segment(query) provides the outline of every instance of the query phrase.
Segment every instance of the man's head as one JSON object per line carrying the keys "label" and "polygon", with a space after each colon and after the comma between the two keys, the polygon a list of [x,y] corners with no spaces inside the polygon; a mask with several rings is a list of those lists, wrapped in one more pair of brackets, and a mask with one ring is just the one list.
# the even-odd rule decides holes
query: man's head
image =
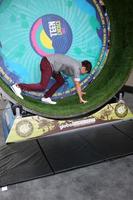
{"label": "man's head", "polygon": [[91,62],[87,61],[89,60],[86,60],[82,61],[82,63],[81,74],[91,73],[90,72],[92,68],[92,66]]}

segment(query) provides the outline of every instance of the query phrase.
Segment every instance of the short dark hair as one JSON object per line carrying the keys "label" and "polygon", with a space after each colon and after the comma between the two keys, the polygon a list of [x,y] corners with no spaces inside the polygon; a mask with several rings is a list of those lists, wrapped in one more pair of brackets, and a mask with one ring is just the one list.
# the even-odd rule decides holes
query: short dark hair
{"label": "short dark hair", "polygon": [[82,62],[82,66],[86,68],[87,73],[91,73],[90,72],[92,68],[92,65],[90,61],[86,60],[85,60],[83,61]]}

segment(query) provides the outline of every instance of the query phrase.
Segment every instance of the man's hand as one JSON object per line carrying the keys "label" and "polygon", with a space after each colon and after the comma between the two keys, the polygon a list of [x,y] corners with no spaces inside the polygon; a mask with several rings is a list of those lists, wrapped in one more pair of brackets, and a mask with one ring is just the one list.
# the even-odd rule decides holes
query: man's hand
{"label": "man's hand", "polygon": [[81,95],[84,96],[82,95],[86,95],[86,92],[82,92],[81,90]]}
{"label": "man's hand", "polygon": [[86,104],[88,101],[86,100],[80,99],[80,103]]}
{"label": "man's hand", "polygon": [[88,102],[81,97],[86,94],[84,91],[83,93],[81,89],[80,82],[78,81],[73,81],[75,82],[76,90],[78,94],[80,103],[83,103],[84,104]]}

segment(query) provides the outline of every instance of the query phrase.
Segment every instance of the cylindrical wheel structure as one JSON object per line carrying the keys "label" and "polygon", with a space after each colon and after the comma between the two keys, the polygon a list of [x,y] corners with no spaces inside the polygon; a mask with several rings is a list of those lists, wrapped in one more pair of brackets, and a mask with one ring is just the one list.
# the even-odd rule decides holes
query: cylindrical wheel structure
{"label": "cylindrical wheel structure", "polygon": [[[26,0],[22,1],[16,0],[0,0],[0,82],[0,86],[9,97],[12,102],[16,102],[32,113],[41,115],[49,118],[62,119],[66,118],[79,117],[92,112],[99,108],[111,99],[121,88],[125,83],[128,77],[132,67],[133,43],[133,37],[132,7],[129,0],[114,1],[116,0],[102,2],[99,0],[48,0],[31,1]],[[24,92],[24,100],[19,99],[12,91],[9,87],[16,82],[24,82],[28,83],[35,82],[39,82],[40,76],[39,65],[40,61],[43,56],[49,56],[56,53],[65,54],[81,61],[86,59],[91,61],[93,67],[90,75],[81,76],[81,84],[86,93],[87,104],[80,104],[77,95],[75,95],[75,89],[71,77],[64,76],[65,80],[65,84],[57,91],[53,97],[58,103],[52,106],[44,104],[39,100],[43,93],[30,92],[32,93]],[[49,87],[55,82],[51,79]]]}

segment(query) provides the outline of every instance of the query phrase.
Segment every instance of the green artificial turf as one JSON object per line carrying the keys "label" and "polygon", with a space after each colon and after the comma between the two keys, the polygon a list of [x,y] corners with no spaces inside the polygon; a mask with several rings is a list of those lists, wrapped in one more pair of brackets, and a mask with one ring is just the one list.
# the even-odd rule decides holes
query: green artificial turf
{"label": "green artificial turf", "polygon": [[29,97],[26,97],[22,100],[16,97],[10,89],[4,84],[2,80],[0,80],[0,84],[4,91],[10,95],[15,101],[19,103],[24,107],[29,109],[33,111],[33,113],[37,113],[44,116],[52,118],[68,118],[81,115],[93,111],[104,104],[116,94],[119,89],[123,86],[128,78],[130,71],[133,66],[133,58],[132,60],[133,52],[133,15],[131,1],[129,0],[124,0],[118,1],[114,0],[108,1],[110,0],[104,0],[107,8],[111,23],[111,31],[112,29],[111,38],[111,48],[108,59],[103,69],[100,74],[93,83],[88,86],[86,90],[87,93],[85,98],[88,100],[88,104],[80,104],[77,95],[63,99],[64,100],[59,100],[57,105],[49,105],[43,104],[39,101],[33,99]]}

